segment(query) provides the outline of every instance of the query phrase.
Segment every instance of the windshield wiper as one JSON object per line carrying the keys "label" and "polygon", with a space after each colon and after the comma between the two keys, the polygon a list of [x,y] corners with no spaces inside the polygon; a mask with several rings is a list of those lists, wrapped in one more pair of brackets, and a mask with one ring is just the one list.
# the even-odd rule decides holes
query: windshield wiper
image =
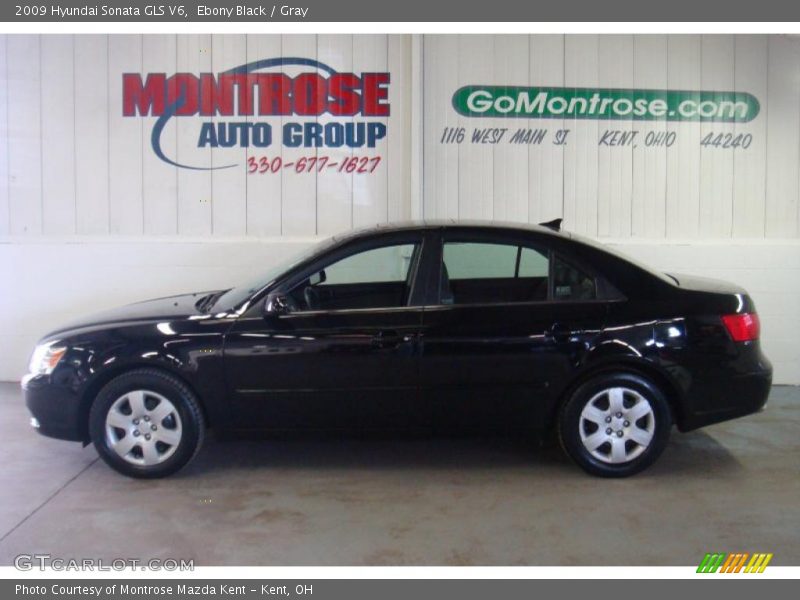
{"label": "windshield wiper", "polygon": [[196,309],[202,312],[206,312],[216,301],[219,297],[225,293],[225,290],[217,292],[213,292],[205,295],[198,299],[195,305]]}

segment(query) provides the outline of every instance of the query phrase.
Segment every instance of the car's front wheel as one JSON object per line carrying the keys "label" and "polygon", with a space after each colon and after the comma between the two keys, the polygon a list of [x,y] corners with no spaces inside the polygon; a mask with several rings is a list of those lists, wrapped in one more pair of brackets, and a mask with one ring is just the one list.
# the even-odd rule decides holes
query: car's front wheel
{"label": "car's front wheel", "polygon": [[580,385],[571,395],[563,406],[558,419],[558,431],[561,444],[568,455],[581,467],[590,474],[608,477],[625,477],[643,470],[657,459],[667,444],[672,423],[669,404],[662,391],[649,379],[636,374],[620,373],[600,375]]}
{"label": "car's front wheel", "polygon": [[157,478],[173,474],[187,464],[198,452],[203,440],[205,426],[202,411],[192,391],[177,378],[156,369],[139,369],[122,374],[103,387],[91,407],[89,418],[90,435],[97,450],[106,463],[122,474],[139,478]]}

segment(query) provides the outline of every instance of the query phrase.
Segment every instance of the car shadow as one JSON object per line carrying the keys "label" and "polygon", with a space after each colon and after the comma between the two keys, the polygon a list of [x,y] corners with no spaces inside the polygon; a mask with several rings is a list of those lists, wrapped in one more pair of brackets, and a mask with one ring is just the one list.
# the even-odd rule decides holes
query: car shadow
{"label": "car shadow", "polygon": [[655,476],[696,475],[709,476],[712,472],[716,477],[725,476],[735,476],[744,470],[742,463],[725,445],[705,430],[683,433],[673,432],[669,444],[660,458],[646,473]]}
{"label": "car shadow", "polygon": [[[550,442],[541,445],[526,439],[486,437],[420,438],[385,437],[363,439],[326,437],[322,439],[305,437],[292,439],[239,440],[223,441],[209,440],[194,462],[176,476],[183,477],[201,477],[205,474],[234,470],[337,470],[346,469],[387,471],[464,469],[521,470],[551,474],[553,473],[584,475],[561,450],[556,443]],[[639,476],[657,477],[706,475],[711,471],[720,474],[734,474],[743,468],[735,456],[713,437],[701,431],[684,434],[674,432],[667,448],[657,462]]]}

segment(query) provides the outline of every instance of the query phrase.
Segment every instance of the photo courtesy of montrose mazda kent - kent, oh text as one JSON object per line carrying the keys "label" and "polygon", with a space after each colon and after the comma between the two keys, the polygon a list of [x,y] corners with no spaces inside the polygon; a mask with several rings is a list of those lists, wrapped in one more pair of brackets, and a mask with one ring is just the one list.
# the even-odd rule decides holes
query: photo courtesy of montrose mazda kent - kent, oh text
{"label": "photo courtesy of montrose mazda kent - kent, oh text", "polygon": [[540,226],[481,222],[418,222],[376,227],[337,236],[233,289],[200,292],[140,302],[89,317],[48,334],[35,348],[23,386],[32,424],[44,435],[92,444],[111,467],[128,476],[150,478],[174,474],[196,455],[208,430],[222,438],[259,432],[332,431],[355,433],[383,431],[438,435],[484,432],[541,439],[554,433],[569,456],[589,474],[613,477],[633,475],[652,464],[664,450],[674,425],[681,432],[757,412],[766,405],[773,369],[759,346],[759,319],[750,295],[737,285],[678,274],[656,272],[592,241],[561,231],[558,219]]}

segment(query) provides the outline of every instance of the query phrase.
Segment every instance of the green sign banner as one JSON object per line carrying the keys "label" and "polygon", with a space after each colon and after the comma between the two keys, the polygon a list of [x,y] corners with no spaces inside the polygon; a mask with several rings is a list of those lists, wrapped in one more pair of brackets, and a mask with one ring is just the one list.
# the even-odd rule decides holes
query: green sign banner
{"label": "green sign banner", "polygon": [[553,87],[492,86],[470,85],[458,89],[453,95],[452,104],[457,112],[467,117],[520,118],[599,119],[653,121],[748,122],[756,117],[760,109],[759,101],[752,94],[741,92],[698,91],[638,89],[621,89]]}

